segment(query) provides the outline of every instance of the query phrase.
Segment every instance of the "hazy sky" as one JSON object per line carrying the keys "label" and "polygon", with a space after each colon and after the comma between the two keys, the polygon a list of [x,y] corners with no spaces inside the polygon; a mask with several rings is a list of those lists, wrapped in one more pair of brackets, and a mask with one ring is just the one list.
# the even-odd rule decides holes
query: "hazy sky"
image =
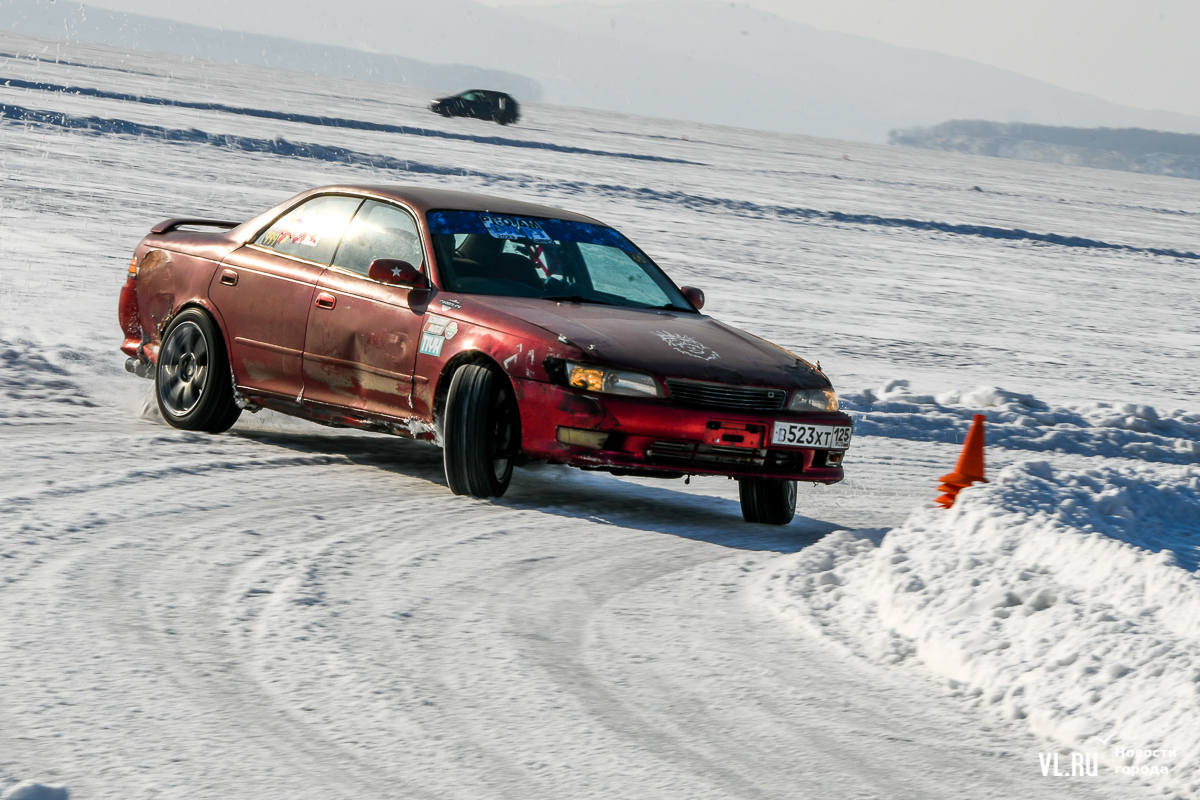
{"label": "hazy sky", "polygon": [[[898,45],[916,47],[976,60],[1129,106],[1200,115],[1200,0],[749,0],[744,3],[823,29],[860,35]],[[478,0],[488,5],[552,5],[562,0]],[[610,4],[624,0],[590,0],[595,3]]]}
{"label": "hazy sky", "polygon": [[[893,44],[925,49],[978,61],[1127,106],[1200,115],[1200,0],[741,0],[742,4],[766,10],[818,28],[863,36]],[[187,18],[205,7],[190,0],[94,0],[99,6],[170,18]],[[560,4],[563,0],[476,0],[492,6]],[[598,5],[614,4],[625,0],[589,0]]]}

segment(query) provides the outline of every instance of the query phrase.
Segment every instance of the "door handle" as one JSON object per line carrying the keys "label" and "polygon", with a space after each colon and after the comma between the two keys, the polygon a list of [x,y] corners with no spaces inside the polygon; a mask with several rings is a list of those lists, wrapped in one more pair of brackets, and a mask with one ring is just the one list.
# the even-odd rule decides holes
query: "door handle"
{"label": "door handle", "polygon": [[320,308],[327,309],[334,309],[336,302],[336,298],[331,294],[322,292],[318,294],[315,301],[315,305]]}
{"label": "door handle", "polygon": [[238,273],[232,270],[226,269],[222,272],[220,279],[221,284],[229,286],[235,286],[238,282]]}

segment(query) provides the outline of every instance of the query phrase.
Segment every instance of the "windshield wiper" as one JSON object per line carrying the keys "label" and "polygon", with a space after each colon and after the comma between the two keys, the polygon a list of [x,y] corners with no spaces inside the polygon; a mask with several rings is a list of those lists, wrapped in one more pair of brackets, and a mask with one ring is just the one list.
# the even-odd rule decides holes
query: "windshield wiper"
{"label": "windshield wiper", "polygon": [[551,296],[540,298],[552,301],[590,303],[614,306],[618,304],[594,298],[587,298],[580,295],[565,295],[561,296]]}

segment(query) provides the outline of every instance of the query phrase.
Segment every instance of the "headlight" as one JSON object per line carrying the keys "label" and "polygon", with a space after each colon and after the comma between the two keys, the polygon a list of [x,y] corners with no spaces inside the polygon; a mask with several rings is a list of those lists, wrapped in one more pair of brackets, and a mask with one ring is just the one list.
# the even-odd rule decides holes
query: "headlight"
{"label": "headlight", "polygon": [[794,393],[788,406],[788,410],[806,412],[831,412],[839,410],[839,403],[837,395],[832,389],[808,389],[806,390],[799,390]]}
{"label": "headlight", "polygon": [[638,396],[661,397],[662,393],[657,381],[648,374],[588,364],[565,362],[567,384],[574,388],[603,393]]}

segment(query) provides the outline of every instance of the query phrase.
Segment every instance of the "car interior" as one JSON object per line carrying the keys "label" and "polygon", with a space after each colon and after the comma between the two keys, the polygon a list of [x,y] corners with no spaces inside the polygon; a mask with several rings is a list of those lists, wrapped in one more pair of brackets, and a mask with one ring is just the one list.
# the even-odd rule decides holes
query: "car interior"
{"label": "car interior", "polygon": [[543,247],[531,241],[499,239],[485,234],[460,234],[435,237],[441,247],[450,250],[449,257],[441,262],[450,268],[444,270],[447,281],[455,290],[472,293],[535,297],[544,295],[550,283],[562,283],[566,288],[567,280],[563,271],[573,276],[580,270],[563,270],[557,262],[570,260],[568,251],[574,246],[570,243],[563,243],[553,247]]}

